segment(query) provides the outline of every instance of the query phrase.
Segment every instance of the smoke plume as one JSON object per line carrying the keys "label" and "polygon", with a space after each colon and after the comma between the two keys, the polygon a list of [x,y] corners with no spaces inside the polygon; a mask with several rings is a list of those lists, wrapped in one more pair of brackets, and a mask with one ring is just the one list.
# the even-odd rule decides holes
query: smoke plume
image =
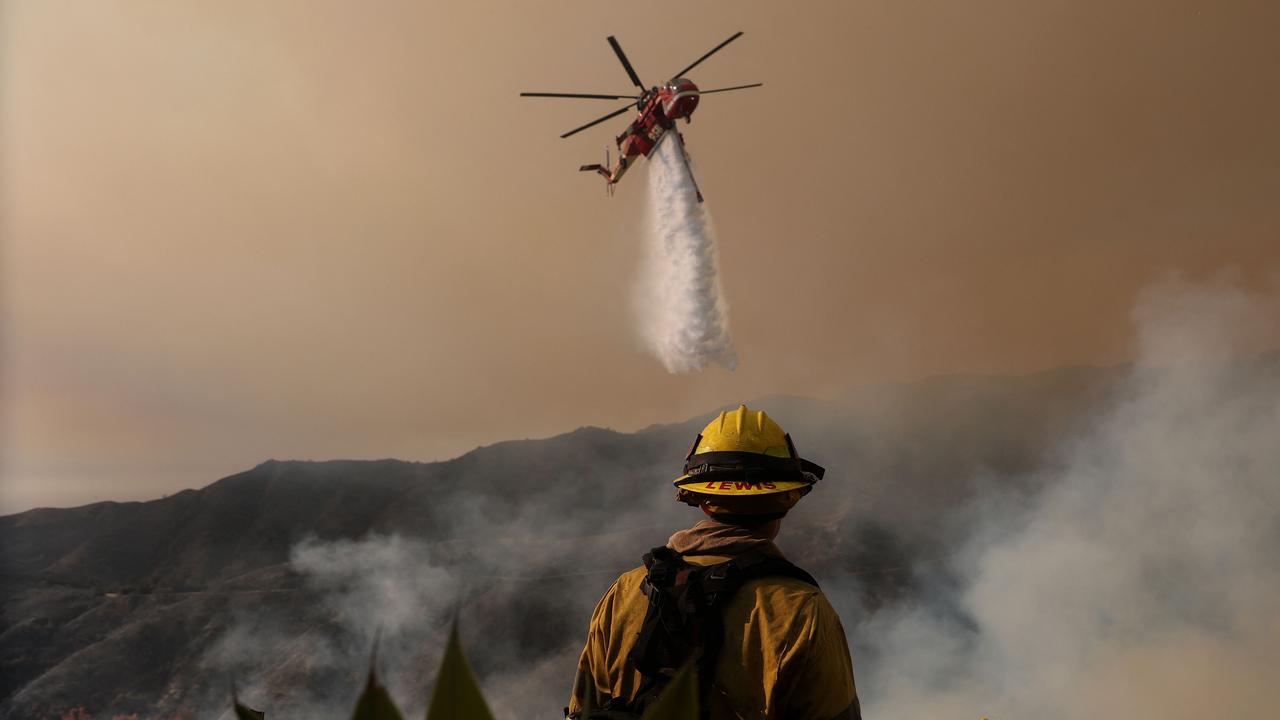
{"label": "smoke plume", "polygon": [[672,132],[672,136],[662,142],[650,158],[645,259],[637,300],[642,335],[647,348],[672,374],[697,371],[714,362],[732,370],[737,363],[729,332],[727,306],[718,276],[718,251],[711,219],[704,203],[698,202],[694,182],[682,156],[683,149],[680,137]]}
{"label": "smoke plume", "polygon": [[[429,545],[412,538],[373,535],[364,539],[321,542],[312,537],[293,547],[289,567],[304,581],[305,607],[300,609],[294,598],[278,605],[262,604],[238,618],[229,631],[211,648],[203,663],[210,671],[239,678],[241,695],[252,704],[270,708],[269,716],[326,719],[347,717],[361,688],[360,675],[376,643],[380,675],[406,709],[418,713],[425,705],[424,681],[430,678],[442,650],[451,613],[456,612],[462,579],[434,562]],[[231,719],[223,696],[212,696],[200,716]]]}
{"label": "smoke plume", "polygon": [[978,717],[1047,719],[1257,717],[1274,715],[1274,671],[1280,663],[1280,469],[1280,364],[1273,359],[1229,362],[1222,358],[1236,348],[1231,330],[1279,326],[1276,301],[1249,297],[1235,288],[1171,285],[1150,291],[1133,314],[1139,325],[1141,361],[1102,417],[1081,437],[1062,439],[1060,472],[1025,512],[1013,512],[990,496],[980,501],[993,511],[953,562],[963,590],[952,598],[937,596],[873,619],[859,629],[878,658],[861,684],[869,715],[898,718]]}

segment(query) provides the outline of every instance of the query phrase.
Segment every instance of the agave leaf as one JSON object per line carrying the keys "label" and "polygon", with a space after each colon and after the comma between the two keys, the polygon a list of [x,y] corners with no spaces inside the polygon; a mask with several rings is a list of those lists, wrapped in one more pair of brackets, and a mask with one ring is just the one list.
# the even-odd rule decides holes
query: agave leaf
{"label": "agave leaf", "polygon": [[438,674],[432,697],[426,713],[426,720],[494,720],[492,715],[482,695],[472,669],[462,649],[455,619]]}
{"label": "agave leaf", "polygon": [[582,689],[580,717],[589,720],[592,716],[594,710],[596,691],[594,682],[594,678],[583,669],[580,669],[578,676],[579,681],[578,686]]}
{"label": "agave leaf", "polygon": [[403,720],[402,715],[394,704],[386,690],[379,682],[373,669],[371,668],[365,689],[359,699],[352,715],[352,720]]}
{"label": "agave leaf", "polygon": [[252,709],[240,703],[237,699],[233,699],[233,705],[235,716],[238,720],[265,720],[265,712]]}
{"label": "agave leaf", "polygon": [[699,720],[699,705],[697,675],[693,662],[688,662],[663,689],[657,701],[644,713],[642,720]]}
{"label": "agave leaf", "polygon": [[237,720],[265,720],[265,712],[252,709],[242,704],[239,700],[238,694],[234,677],[231,677],[230,688],[234,714]]}

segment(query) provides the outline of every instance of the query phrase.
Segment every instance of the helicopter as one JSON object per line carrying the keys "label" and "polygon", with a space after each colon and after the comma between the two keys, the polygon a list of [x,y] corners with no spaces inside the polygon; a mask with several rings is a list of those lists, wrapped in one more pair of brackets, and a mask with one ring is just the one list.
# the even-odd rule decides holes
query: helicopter
{"label": "helicopter", "polygon": [[[608,36],[608,41],[631,81],[640,90],[639,94],[604,94],[537,92],[521,92],[522,97],[578,98],[633,101],[624,106],[559,136],[565,139],[635,108],[637,115],[624,131],[615,138],[619,154],[617,164],[611,167],[609,153],[606,148],[605,164],[582,165],[579,170],[599,173],[606,180],[606,189],[610,194],[637,157],[648,157],[669,134],[678,135],[683,159],[692,179],[688,155],[684,150],[683,137],[675,127],[676,120],[683,119],[689,123],[702,95],[759,87],[764,83],[758,83],[702,90],[684,75],[743,34],[741,30],[719,44],[661,84],[646,88],[626,56],[615,36]],[[694,187],[699,203],[704,199],[694,180]]]}

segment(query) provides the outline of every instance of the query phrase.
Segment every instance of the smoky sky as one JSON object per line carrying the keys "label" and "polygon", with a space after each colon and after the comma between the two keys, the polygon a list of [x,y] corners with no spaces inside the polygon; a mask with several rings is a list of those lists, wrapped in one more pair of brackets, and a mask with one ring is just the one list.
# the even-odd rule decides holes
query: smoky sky
{"label": "smoky sky", "polygon": [[[880,381],[954,372],[1002,373],[1134,359],[1138,351],[1131,310],[1143,289],[1173,277],[1226,278],[1246,290],[1270,286],[1280,264],[1280,123],[1278,7],[1269,2],[653,3],[649,15],[612,3],[77,3],[10,0],[0,6],[0,291],[3,302],[3,510],[155,496],[247,468],[266,458],[442,458],[498,439],[542,436],[589,424],[628,430],[775,393],[819,395]],[[616,34],[645,82],[658,82],[738,29],[747,34],[689,75],[704,88],[763,81],[764,88],[707,97],[684,132],[715,222],[738,367],[674,376],[643,350],[632,302],[640,264],[644,165],[633,169],[612,199],[578,165],[599,160],[621,122],[560,141],[557,135],[615,107],[611,102],[519,99],[520,90],[623,93],[629,85],[603,38]],[[1265,347],[1276,328],[1261,327],[1250,342]]]}

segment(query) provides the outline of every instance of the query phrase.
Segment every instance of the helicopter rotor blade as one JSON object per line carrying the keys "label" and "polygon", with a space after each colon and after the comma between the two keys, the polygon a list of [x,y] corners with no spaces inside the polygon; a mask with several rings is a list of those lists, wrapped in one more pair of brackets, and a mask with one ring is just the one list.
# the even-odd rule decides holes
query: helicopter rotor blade
{"label": "helicopter rotor blade", "polygon": [[629,104],[610,113],[579,127],[565,133],[560,136],[561,139],[566,138],[586,129],[617,116],[629,110],[634,110],[635,104]]}
{"label": "helicopter rotor blade", "polygon": [[637,100],[640,96],[621,94],[617,95],[607,94],[564,93],[534,92],[521,92],[520,97],[546,97],[569,98],[608,99],[612,100],[629,99]]}
{"label": "helicopter rotor blade", "polygon": [[698,94],[703,95],[713,93],[722,92],[759,87],[763,85],[763,83],[756,83],[752,84],[707,90],[700,90]]}
{"label": "helicopter rotor blade", "polygon": [[686,73],[701,63],[728,44],[743,35],[743,31],[739,31],[718,45],[688,66],[672,76],[672,79],[681,77]]}
{"label": "helicopter rotor blade", "polygon": [[608,36],[608,40],[615,53],[634,84],[644,91],[645,87],[639,78],[619,44],[614,36]]}

